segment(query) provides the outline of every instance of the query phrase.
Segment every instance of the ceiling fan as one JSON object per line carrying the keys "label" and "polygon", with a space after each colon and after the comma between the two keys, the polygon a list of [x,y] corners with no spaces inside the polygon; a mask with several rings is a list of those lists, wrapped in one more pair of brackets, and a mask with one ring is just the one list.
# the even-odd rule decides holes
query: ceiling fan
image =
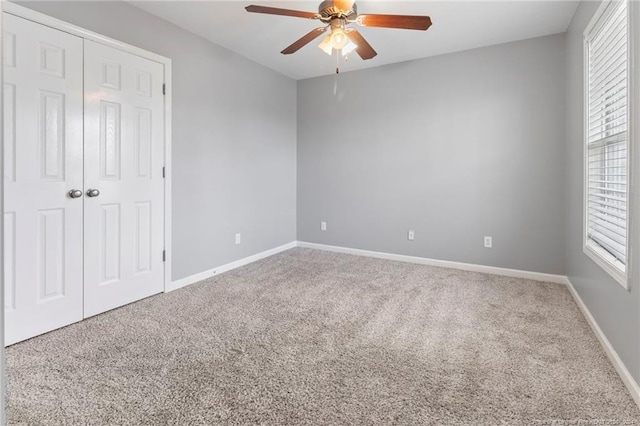
{"label": "ceiling fan", "polygon": [[356,29],[348,26],[354,22],[360,26],[420,30],[427,30],[431,25],[431,19],[427,16],[372,14],[366,14],[358,15],[355,0],[326,0],[319,4],[318,13],[270,7],[254,5],[247,6],[245,9],[250,12],[304,18],[318,20],[327,25],[314,29],[286,48],[281,53],[286,55],[294,53],[330,29],[329,33],[318,46],[331,56],[334,49],[345,56],[355,50],[364,61],[374,57],[378,54]]}

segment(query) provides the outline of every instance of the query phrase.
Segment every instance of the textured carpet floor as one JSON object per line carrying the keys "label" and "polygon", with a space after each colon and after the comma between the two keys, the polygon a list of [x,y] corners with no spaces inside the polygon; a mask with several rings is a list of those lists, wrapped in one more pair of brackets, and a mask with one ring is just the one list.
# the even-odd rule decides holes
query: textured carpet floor
{"label": "textured carpet floor", "polygon": [[[640,414],[565,287],[560,285],[301,249],[294,249],[177,291],[150,298],[8,348],[7,361],[11,383],[8,411],[9,423],[34,425],[109,424],[152,425],[231,424],[305,425],[438,424],[639,424]],[[557,420],[582,420],[586,423],[561,423]]]}

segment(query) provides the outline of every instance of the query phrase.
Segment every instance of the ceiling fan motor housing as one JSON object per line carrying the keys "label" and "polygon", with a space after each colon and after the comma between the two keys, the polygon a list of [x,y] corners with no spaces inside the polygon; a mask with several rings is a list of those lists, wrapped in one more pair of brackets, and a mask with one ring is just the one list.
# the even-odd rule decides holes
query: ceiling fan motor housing
{"label": "ceiling fan motor housing", "polygon": [[333,0],[326,0],[321,3],[319,7],[318,12],[321,16],[323,21],[330,21],[334,19],[340,18],[355,19],[357,16],[357,7],[354,2],[350,10],[342,10],[336,7]]}

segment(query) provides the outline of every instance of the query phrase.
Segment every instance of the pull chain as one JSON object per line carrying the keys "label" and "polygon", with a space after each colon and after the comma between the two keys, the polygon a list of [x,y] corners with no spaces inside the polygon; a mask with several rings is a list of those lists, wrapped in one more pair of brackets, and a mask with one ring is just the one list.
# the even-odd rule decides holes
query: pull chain
{"label": "pull chain", "polygon": [[334,82],[334,96],[337,96],[338,90],[338,85],[339,65],[339,51],[336,50],[336,72]]}

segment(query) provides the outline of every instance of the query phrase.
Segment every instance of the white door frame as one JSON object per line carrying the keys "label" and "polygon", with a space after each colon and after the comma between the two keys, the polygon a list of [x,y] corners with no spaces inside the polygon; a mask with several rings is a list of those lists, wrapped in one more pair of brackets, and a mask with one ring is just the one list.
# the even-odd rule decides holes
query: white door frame
{"label": "white door frame", "polygon": [[74,35],[84,39],[92,41],[157,62],[163,65],[165,86],[164,107],[165,118],[164,127],[165,145],[164,152],[165,160],[164,165],[165,169],[164,190],[164,248],[166,256],[164,264],[164,292],[168,291],[171,281],[171,263],[172,257],[171,246],[171,117],[172,92],[171,77],[171,59],[81,28],[25,7],[8,2],[0,1],[1,11]]}
{"label": "white door frame", "polygon": [[[6,398],[5,391],[7,385],[6,380],[6,372],[4,348],[5,348],[4,329],[5,320],[4,315],[5,310],[4,307],[4,244],[0,244],[0,345],[0,425],[6,425],[6,417],[5,402]],[[3,12],[6,8],[6,1],[0,1],[0,130],[0,148],[0,176],[4,179],[4,125],[3,121],[4,113],[3,109],[4,101],[4,78],[2,70],[4,69],[4,55],[3,50],[4,40],[3,35],[4,33]],[[4,185],[0,185],[0,211],[4,213]],[[0,222],[0,241],[4,242],[4,217]]]}

